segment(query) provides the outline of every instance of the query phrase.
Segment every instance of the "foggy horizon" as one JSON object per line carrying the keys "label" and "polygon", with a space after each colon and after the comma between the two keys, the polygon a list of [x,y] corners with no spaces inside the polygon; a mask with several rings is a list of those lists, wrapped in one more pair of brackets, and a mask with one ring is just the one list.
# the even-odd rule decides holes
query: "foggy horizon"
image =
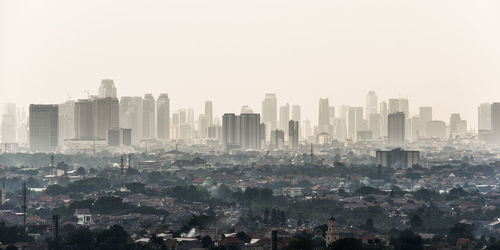
{"label": "foggy horizon", "polygon": [[0,100],[26,107],[31,103],[61,103],[67,100],[85,98],[87,90],[95,93],[101,79],[107,78],[114,79],[119,96],[142,96],[146,93],[169,93],[172,111],[182,108],[194,108],[197,114],[202,112],[204,100],[213,100],[216,116],[229,112],[237,113],[242,105],[248,105],[258,114],[265,93],[276,93],[279,107],[286,103],[301,105],[303,117],[317,122],[318,98],[329,97],[331,105],[363,106],[365,93],[374,89],[381,100],[404,97],[409,98],[411,114],[415,114],[419,106],[433,106],[435,119],[447,121],[451,113],[460,113],[469,123],[469,128],[477,128],[477,107],[481,103],[498,101],[500,89],[500,51],[497,46],[500,42],[499,2],[493,1],[480,2],[454,1],[451,5],[444,2],[422,1],[411,3],[389,0],[381,2],[363,1],[347,2],[318,1],[312,4],[298,1],[256,1],[241,3],[220,0],[207,2],[187,1],[154,2],[146,6],[136,6],[133,1],[89,1],[71,4],[64,1],[54,1],[50,4],[2,1],[0,5]]}

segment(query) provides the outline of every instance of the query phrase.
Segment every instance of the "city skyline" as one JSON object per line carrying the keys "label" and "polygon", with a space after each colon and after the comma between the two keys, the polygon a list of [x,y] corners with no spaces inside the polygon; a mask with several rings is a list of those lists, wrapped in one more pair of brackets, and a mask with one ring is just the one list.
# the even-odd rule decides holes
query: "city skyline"
{"label": "city skyline", "polygon": [[[120,96],[142,96],[146,93],[168,93],[172,101],[172,109],[193,107],[200,114],[205,100],[212,100],[217,117],[226,112],[237,112],[243,104],[258,111],[263,93],[277,93],[279,105],[296,103],[302,106],[303,117],[316,121],[317,97],[329,97],[332,105],[344,104],[354,106],[362,104],[367,91],[374,90],[379,94],[379,99],[409,97],[412,107],[427,106],[439,107],[434,113],[438,119],[447,120],[449,114],[458,112],[476,128],[476,106],[481,103],[497,101],[497,95],[500,91],[500,74],[498,70],[500,59],[500,29],[497,15],[499,7],[496,1],[481,3],[470,1],[456,1],[452,6],[434,1],[422,1],[404,4],[394,0],[380,2],[364,1],[344,3],[325,1],[309,4],[296,1],[255,1],[244,3],[216,0],[193,9],[190,3],[155,2],[137,9],[133,1],[123,1],[118,5],[110,2],[90,1],[73,6],[59,0],[50,5],[3,0],[0,5],[0,98],[4,102],[15,102],[27,108],[30,103],[63,103],[70,95],[73,99],[86,98],[86,90],[93,90],[97,81],[106,78],[114,79]],[[396,11],[383,6],[393,6]]]}

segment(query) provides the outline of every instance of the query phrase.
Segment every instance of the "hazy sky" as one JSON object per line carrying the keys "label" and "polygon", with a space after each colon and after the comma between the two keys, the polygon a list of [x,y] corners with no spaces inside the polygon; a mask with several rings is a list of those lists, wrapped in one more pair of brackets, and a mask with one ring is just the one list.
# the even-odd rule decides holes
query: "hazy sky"
{"label": "hazy sky", "polygon": [[56,0],[38,1],[0,0],[0,102],[14,102],[24,105],[31,103],[61,103],[70,96],[74,99],[86,97],[85,89],[95,93],[102,78],[114,78],[119,95],[141,95],[150,91],[157,97],[160,92],[168,92],[174,110],[181,107],[191,107],[201,112],[204,100],[214,100],[215,113],[237,112],[245,103],[259,113],[265,92],[277,92],[279,105],[286,103],[302,105],[303,115],[317,122],[318,102],[319,97],[327,97],[337,106],[341,104],[362,105],[367,91],[375,90],[381,99],[408,96],[413,112],[421,105],[434,105],[437,118],[448,120],[450,112],[460,112],[475,128],[477,105],[482,102],[500,101],[500,1],[496,0],[442,0],[358,0],[315,0],[311,1],[279,0],[198,0],[154,1]]}

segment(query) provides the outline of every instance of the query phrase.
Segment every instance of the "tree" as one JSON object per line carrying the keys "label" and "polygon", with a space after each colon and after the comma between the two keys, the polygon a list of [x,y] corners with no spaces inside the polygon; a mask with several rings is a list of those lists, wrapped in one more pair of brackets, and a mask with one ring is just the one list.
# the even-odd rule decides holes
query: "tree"
{"label": "tree", "polygon": [[100,249],[118,249],[116,250],[122,249],[126,249],[126,246],[127,240],[129,236],[128,234],[121,226],[117,225],[113,225],[112,227],[97,234],[97,247]]}
{"label": "tree", "polygon": [[82,176],[85,175],[86,172],[84,168],[83,167],[79,167],[76,171],[75,173],[78,175]]}
{"label": "tree", "polygon": [[64,194],[66,192],[65,188],[59,185],[55,184],[54,185],[50,185],[46,187],[45,193],[51,196],[56,196],[62,194]]}
{"label": "tree", "polygon": [[421,217],[419,215],[415,214],[416,215],[413,215],[410,221],[411,228],[414,230],[418,230],[422,228],[423,226],[423,221]]}
{"label": "tree", "polygon": [[246,243],[250,243],[251,239],[251,237],[245,233],[243,232],[238,232],[236,235],[237,238],[245,242]]}
{"label": "tree", "polygon": [[89,249],[93,249],[94,241],[94,236],[92,232],[87,228],[85,227],[81,227],[69,232],[65,240],[65,244],[63,245],[69,246],[73,249],[85,250]]}
{"label": "tree", "polygon": [[286,250],[296,250],[313,249],[316,245],[314,241],[312,239],[308,238],[295,238],[283,249]]}
{"label": "tree", "polygon": [[395,238],[391,239],[391,244],[394,245],[394,249],[399,250],[422,250],[423,248],[423,240],[419,235],[412,232],[408,230],[405,230],[400,233],[398,237],[394,239]]}

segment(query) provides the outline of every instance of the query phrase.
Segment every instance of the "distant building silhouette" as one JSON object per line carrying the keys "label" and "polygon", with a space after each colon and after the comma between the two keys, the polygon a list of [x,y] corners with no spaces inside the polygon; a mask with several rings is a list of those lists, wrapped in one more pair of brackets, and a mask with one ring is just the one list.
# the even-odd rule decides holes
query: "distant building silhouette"
{"label": "distant building silhouette", "polygon": [[155,138],[155,100],[152,94],[146,94],[143,100],[143,133],[142,135],[144,139],[151,139]]}
{"label": "distant building silhouette", "polygon": [[169,94],[163,93],[165,94],[160,94],[157,101],[157,136],[159,139],[163,139],[167,140],[170,139],[170,101],[168,95]]}
{"label": "distant building silhouette", "polygon": [[56,150],[58,143],[58,105],[39,105],[31,104],[29,108],[29,134],[30,150],[33,151],[47,152]]}
{"label": "distant building silhouette", "polygon": [[103,79],[99,88],[99,98],[117,98],[117,90],[112,79]]}
{"label": "distant building silhouette", "polygon": [[400,168],[405,169],[419,164],[420,151],[407,151],[397,148],[390,151],[376,151],[376,164],[385,167],[390,167],[396,169]]}
{"label": "distant building silhouette", "polygon": [[403,145],[405,142],[405,114],[402,112],[395,112],[397,113],[392,113],[388,115],[388,143],[394,145]]}

